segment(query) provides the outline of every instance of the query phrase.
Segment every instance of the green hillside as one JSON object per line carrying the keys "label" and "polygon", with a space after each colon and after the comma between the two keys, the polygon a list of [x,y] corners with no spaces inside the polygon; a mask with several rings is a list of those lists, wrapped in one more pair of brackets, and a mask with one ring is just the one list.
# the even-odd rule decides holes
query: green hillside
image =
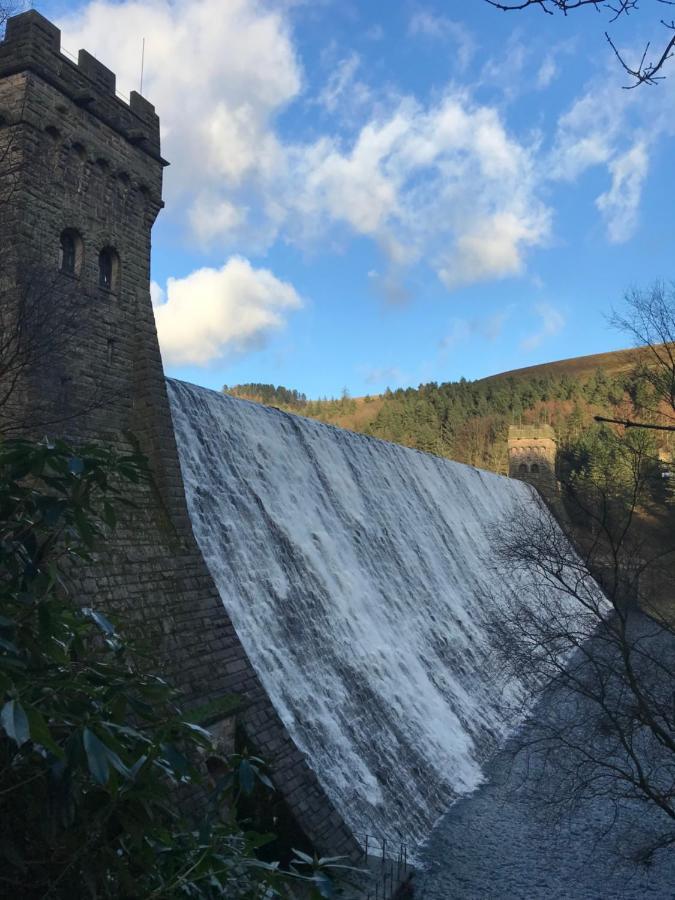
{"label": "green hillside", "polygon": [[[562,450],[576,444],[595,430],[594,414],[623,417],[637,414],[654,418],[656,403],[645,380],[636,377],[636,369],[645,363],[644,350],[621,350],[613,352],[558,361],[499,374],[479,380],[421,384],[416,388],[403,388],[374,397],[309,400],[301,393],[273,385],[247,384],[223,389],[231,394],[271,405],[302,415],[502,473],[507,468],[506,435],[509,425],[546,423],[555,427]],[[656,450],[669,451],[670,434],[658,437]]]}

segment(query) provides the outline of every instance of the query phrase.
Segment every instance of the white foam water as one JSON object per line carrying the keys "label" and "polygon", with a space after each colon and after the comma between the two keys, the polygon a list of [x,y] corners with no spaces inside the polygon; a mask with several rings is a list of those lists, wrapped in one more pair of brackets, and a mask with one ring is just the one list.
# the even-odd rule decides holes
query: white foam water
{"label": "white foam water", "polygon": [[532,489],[521,482],[170,379],[167,384],[191,519],[195,535],[240,639],[283,722],[352,830],[416,844],[427,836],[433,823],[456,797],[472,791],[482,781],[482,765],[504,739],[510,724],[505,710],[519,700],[521,687],[496,680],[489,644],[481,624],[483,597],[505,590],[490,564],[490,527],[524,503],[540,503]]}

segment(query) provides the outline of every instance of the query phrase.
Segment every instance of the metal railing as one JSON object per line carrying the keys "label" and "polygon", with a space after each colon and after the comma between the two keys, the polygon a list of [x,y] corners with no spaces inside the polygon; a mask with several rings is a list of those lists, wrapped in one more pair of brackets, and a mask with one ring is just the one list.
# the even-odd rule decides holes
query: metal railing
{"label": "metal railing", "polygon": [[354,835],[360,842],[363,848],[363,862],[370,875],[370,880],[364,892],[364,900],[391,900],[404,882],[408,879],[412,872],[407,846],[402,842],[395,842],[365,834]]}
{"label": "metal railing", "polygon": [[61,53],[77,65],[78,64],[78,60],[77,56],[70,51],[66,47],[61,46],[60,51]]}

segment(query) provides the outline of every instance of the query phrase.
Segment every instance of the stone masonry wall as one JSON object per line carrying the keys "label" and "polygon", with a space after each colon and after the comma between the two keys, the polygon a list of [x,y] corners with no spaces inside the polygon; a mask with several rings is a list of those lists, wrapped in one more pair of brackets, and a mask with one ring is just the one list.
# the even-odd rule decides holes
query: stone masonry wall
{"label": "stone masonry wall", "polygon": [[[115,76],[83,50],[76,65],[60,53],[60,32],[33,10],[9,20],[0,51],[0,235],[4,263],[0,271],[0,303],[6,319],[24,296],[39,296],[71,318],[71,328],[49,361],[22,374],[19,386],[25,432],[62,435],[77,441],[107,441],[123,451],[131,448],[130,432],[151,461],[153,484],[137,488],[134,509],[126,512],[93,566],[79,572],[76,587],[84,604],[102,607],[120,622],[124,631],[140,637],[154,663],[184,693],[186,705],[198,705],[235,692],[244,698],[242,721],[249,738],[270,763],[274,780],[303,830],[321,852],[358,854],[358,846],[282,725],[238,639],[197,546],[189,522],[149,292],[150,230],[160,208],[163,161],[160,156],[158,119],[151,104],[133,92],[129,107],[115,96]],[[82,243],[76,275],[59,273],[60,235],[64,229],[75,229]],[[114,289],[99,286],[98,254],[105,247],[113,247],[120,260]]]}
{"label": "stone masonry wall", "polygon": [[531,483],[547,496],[556,491],[556,460],[557,448],[555,432],[551,426],[540,425],[538,426],[510,426],[508,436],[509,476]]}

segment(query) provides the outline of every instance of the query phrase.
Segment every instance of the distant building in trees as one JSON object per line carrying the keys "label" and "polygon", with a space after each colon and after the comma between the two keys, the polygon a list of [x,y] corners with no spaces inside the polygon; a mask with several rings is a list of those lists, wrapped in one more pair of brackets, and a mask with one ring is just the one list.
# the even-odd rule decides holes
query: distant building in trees
{"label": "distant building in trees", "polygon": [[508,436],[509,477],[518,478],[529,482],[543,492],[555,491],[556,483],[556,456],[557,448],[555,431],[550,425],[531,425],[529,426],[510,426]]}
{"label": "distant building in trees", "polygon": [[673,452],[666,448],[661,448],[658,452],[658,458],[661,477],[663,479],[665,487],[665,497],[666,503],[675,506],[675,462],[673,458]]}

